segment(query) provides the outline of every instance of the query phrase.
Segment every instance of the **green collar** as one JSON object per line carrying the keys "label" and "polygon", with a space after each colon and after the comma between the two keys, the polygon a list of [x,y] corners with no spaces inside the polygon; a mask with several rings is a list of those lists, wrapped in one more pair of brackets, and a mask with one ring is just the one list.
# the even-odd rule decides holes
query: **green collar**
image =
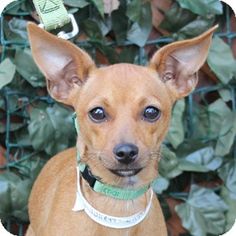
{"label": "green collar", "polygon": [[[80,154],[77,148],[77,162],[80,172],[82,176],[87,182],[92,189],[96,192],[103,194],[107,196],[121,200],[132,200],[137,198],[145,193],[150,188],[151,184],[146,185],[142,187],[133,189],[126,189],[106,184],[100,181],[99,178],[94,176],[90,170],[89,166],[81,162]],[[73,116],[74,123],[77,133],[79,133],[79,125],[76,117],[76,113],[74,113]]]}

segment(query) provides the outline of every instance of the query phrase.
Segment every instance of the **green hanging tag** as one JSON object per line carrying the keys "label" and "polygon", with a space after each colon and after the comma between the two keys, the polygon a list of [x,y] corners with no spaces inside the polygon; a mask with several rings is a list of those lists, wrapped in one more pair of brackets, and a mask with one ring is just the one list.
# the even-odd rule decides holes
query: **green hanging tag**
{"label": "green hanging tag", "polygon": [[66,9],[63,3],[63,0],[33,0],[35,7],[40,19],[42,25],[44,29],[49,30],[49,31],[54,29],[59,28],[70,22],[70,18]]}

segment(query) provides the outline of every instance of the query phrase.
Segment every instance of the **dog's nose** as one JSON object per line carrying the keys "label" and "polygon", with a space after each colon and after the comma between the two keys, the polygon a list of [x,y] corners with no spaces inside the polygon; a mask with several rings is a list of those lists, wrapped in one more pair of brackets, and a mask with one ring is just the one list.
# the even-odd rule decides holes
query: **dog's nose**
{"label": "dog's nose", "polygon": [[135,160],[138,154],[138,150],[139,151],[137,146],[129,143],[124,143],[126,144],[119,144],[114,147],[113,152],[115,155],[115,157],[120,163],[125,164],[129,164]]}

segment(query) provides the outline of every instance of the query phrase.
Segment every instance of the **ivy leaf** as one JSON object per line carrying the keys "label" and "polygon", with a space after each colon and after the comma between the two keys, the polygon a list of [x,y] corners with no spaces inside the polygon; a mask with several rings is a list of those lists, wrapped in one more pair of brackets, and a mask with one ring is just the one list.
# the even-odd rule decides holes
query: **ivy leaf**
{"label": "ivy leaf", "polygon": [[89,5],[89,4],[90,3],[85,0],[78,0],[80,1],[76,0],[64,0],[64,4],[68,6],[73,7],[83,8]]}
{"label": "ivy leaf", "polygon": [[[220,166],[222,163],[222,158],[217,157],[216,158],[214,154],[214,150],[210,145],[209,147],[205,147],[194,152],[190,154],[184,158],[185,160],[194,164],[196,164],[196,166],[202,166],[204,171],[204,169],[208,171],[210,170],[213,171],[220,167]],[[193,169],[192,171],[194,171]]]}
{"label": "ivy leaf", "polygon": [[225,84],[230,83],[228,82],[232,79],[236,72],[236,62],[232,53],[230,46],[226,44],[223,40],[218,37],[214,37],[210,48],[207,60],[207,62],[209,66],[216,75],[221,82]]}
{"label": "ivy leaf", "polygon": [[231,90],[226,88],[221,88],[223,89],[218,90],[219,93],[224,102],[227,102],[234,99],[231,95]]}
{"label": "ivy leaf", "polygon": [[32,159],[28,159],[20,164],[30,170],[30,175],[26,178],[22,178],[18,175],[12,172],[8,171],[5,172],[0,175],[0,219],[9,219],[13,217],[17,219],[21,222],[28,222],[28,209],[27,209],[29,193],[32,188],[33,183],[35,179],[42,167],[43,163],[39,157],[35,156]]}
{"label": "ivy leaf", "polygon": [[200,236],[205,236],[209,233],[215,235],[219,235],[224,232],[225,222],[226,222],[225,217],[225,213],[228,208],[222,199],[216,194],[215,194],[213,190],[197,186],[198,185],[192,185],[189,194],[188,198],[185,203],[176,206],[176,212],[180,217],[182,221],[183,226],[190,231],[191,235],[197,236],[202,235]]}
{"label": "ivy leaf", "polygon": [[20,19],[13,17],[9,22],[9,28],[11,31],[13,33],[17,35],[22,39],[27,40],[28,38],[27,29],[26,31],[27,25],[27,21],[22,19]]}
{"label": "ivy leaf", "polygon": [[165,178],[160,175],[159,175],[157,179],[153,182],[152,187],[154,191],[158,194],[160,194],[165,190],[168,188],[170,182],[169,179]]}
{"label": "ivy leaf", "polygon": [[230,112],[232,113],[228,114],[222,122],[219,134],[219,137],[216,144],[215,150],[215,154],[221,156],[223,156],[229,153],[232,146],[234,142],[236,134],[236,113]]}
{"label": "ivy leaf", "polygon": [[210,133],[207,135],[211,136],[211,133],[214,138],[215,138],[219,136],[219,127],[221,127],[223,120],[227,117],[231,115],[231,111],[224,101],[221,99],[216,100],[216,101],[209,105],[208,109],[209,121]]}
{"label": "ivy leaf", "polygon": [[133,46],[129,46],[131,47],[127,47],[123,49],[119,55],[119,58],[120,62],[130,63],[134,63],[139,51],[138,48],[139,47]]}
{"label": "ivy leaf", "polygon": [[32,141],[32,145],[36,151],[41,151],[45,150],[48,155],[53,155],[63,150],[72,144],[75,135],[74,128],[72,123],[71,112],[67,109],[56,104],[52,107],[44,108],[38,109],[40,108],[35,108],[31,110],[30,117],[31,120],[28,127],[29,134]]}
{"label": "ivy leaf", "polygon": [[86,19],[88,20],[83,21],[83,27],[85,32],[89,37],[91,41],[100,42],[104,41],[103,40],[103,35],[101,30],[99,26],[96,21],[91,19]]}
{"label": "ivy leaf", "polygon": [[222,161],[220,158],[214,158],[214,151],[212,147],[207,147],[202,143],[196,140],[188,140],[181,144],[176,151],[176,154],[179,158],[179,169],[183,171],[203,172],[203,173],[216,168],[216,166],[220,165]]}
{"label": "ivy leaf", "polygon": [[32,57],[31,51],[29,49],[26,49],[22,50],[17,50],[15,57],[15,59],[16,69],[19,74],[34,87],[45,87],[46,83],[46,82],[43,75],[42,74],[35,63]]}
{"label": "ivy leaf", "polygon": [[150,4],[148,3],[146,3],[142,5],[141,11],[140,18],[139,22],[134,22],[129,30],[127,34],[127,39],[131,42],[138,46],[143,47],[145,44],[148,38],[151,31],[152,26],[151,21],[152,23],[152,17]]}
{"label": "ivy leaf", "polygon": [[0,207],[0,215],[1,219],[7,219],[11,214],[11,202],[10,197],[11,191],[9,181],[11,181],[16,183],[18,180],[17,176],[9,172],[7,172],[5,173],[0,175],[0,198],[1,202]]}
{"label": "ivy leaf", "polygon": [[175,149],[183,142],[184,138],[184,132],[183,117],[185,109],[185,100],[183,99],[178,101],[177,101],[174,107],[172,112],[172,116],[170,125],[168,133],[166,138],[171,144]]}
{"label": "ivy leaf", "polygon": [[15,74],[16,68],[14,64],[13,64],[9,58],[6,58],[5,60],[1,62],[0,67],[0,89],[4,87],[6,85],[10,83],[13,79]]}
{"label": "ivy leaf", "polygon": [[198,15],[205,16],[210,14],[214,14],[219,15],[223,13],[223,9],[222,4],[219,0],[210,0],[212,1],[206,0],[200,0],[196,1],[188,0],[177,0],[177,1],[180,5],[182,8],[187,9]]}
{"label": "ivy leaf", "polygon": [[131,21],[136,22],[140,22],[140,21],[142,17],[142,1],[138,0],[134,0],[132,1],[127,5],[127,9],[126,14],[129,18]]}
{"label": "ivy leaf", "polygon": [[92,43],[97,49],[101,51],[101,53],[105,55],[111,64],[117,63],[121,61],[120,60],[118,56],[118,55],[113,47],[104,45],[105,44],[97,43]]}
{"label": "ivy leaf", "polygon": [[199,164],[194,163],[186,160],[184,159],[183,159],[179,161],[179,169],[183,171],[200,172],[205,173],[203,172],[207,172],[210,170],[206,168],[206,167]]}
{"label": "ivy leaf", "polygon": [[121,3],[117,0],[105,0],[107,1],[102,0],[104,1],[104,13],[109,14],[111,14],[113,11],[118,9],[120,4]]}
{"label": "ivy leaf", "polygon": [[165,17],[160,26],[160,28],[164,29],[170,32],[176,32],[190,22],[192,22],[196,17],[196,15],[189,11],[182,8],[177,4],[174,3],[171,7],[167,12],[164,12]]}
{"label": "ivy leaf", "polygon": [[91,0],[91,1],[95,6],[102,17],[104,17],[104,4],[103,0]]}
{"label": "ivy leaf", "polygon": [[230,198],[236,199],[236,163],[233,159],[232,161],[229,161],[222,166],[218,171],[220,177],[224,182],[224,184],[228,191]]}
{"label": "ivy leaf", "polygon": [[112,12],[111,16],[112,22],[112,27],[115,34],[116,40],[118,44],[121,44],[125,42],[127,34],[128,26],[128,18],[125,13],[123,7],[121,7],[117,10]]}
{"label": "ivy leaf", "polygon": [[223,186],[221,190],[221,196],[222,198],[228,206],[228,211],[226,213],[226,231],[230,230],[235,222],[236,210],[236,198],[232,198],[230,195],[229,190],[225,187]]}
{"label": "ivy leaf", "polygon": [[179,161],[174,152],[173,152],[165,146],[163,144],[161,151],[161,159],[159,163],[158,170],[161,176],[162,176],[169,179],[173,178],[181,174],[182,172],[183,171],[179,169],[178,166]]}
{"label": "ivy leaf", "polygon": [[179,40],[185,39],[188,38],[192,38],[197,36],[201,34],[207,30],[214,24],[215,18],[216,17],[207,17],[209,18],[198,16],[197,18],[180,29],[177,33],[173,34],[173,37]]}
{"label": "ivy leaf", "polygon": [[22,19],[20,19],[13,17],[9,22],[7,21],[3,21],[4,38],[7,40],[15,42],[21,42],[27,44],[27,30],[26,32],[27,21]]}
{"label": "ivy leaf", "polygon": [[200,106],[196,104],[195,105],[195,112],[193,126],[198,128],[194,130],[194,134],[193,134],[195,138],[208,139],[206,140],[213,139],[217,139],[219,135],[220,130],[218,129],[221,127],[223,120],[231,114],[231,111],[227,105],[222,99],[218,99],[207,107]]}

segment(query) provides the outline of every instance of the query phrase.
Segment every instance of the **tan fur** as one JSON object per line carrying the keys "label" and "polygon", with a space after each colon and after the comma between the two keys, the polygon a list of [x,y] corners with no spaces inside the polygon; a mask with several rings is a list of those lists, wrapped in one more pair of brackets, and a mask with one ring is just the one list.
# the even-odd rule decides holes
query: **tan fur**
{"label": "tan fur", "polygon": [[[50,94],[57,100],[67,104],[73,106],[77,114],[80,125],[80,132],[77,143],[83,162],[87,163],[95,176],[99,176],[105,183],[124,188],[136,188],[151,182],[157,176],[158,162],[160,155],[160,147],[168,128],[172,106],[176,100],[187,95],[195,87],[197,80],[196,72],[204,62],[206,58],[214,28],[194,39],[171,44],[165,47],[155,54],[148,67],[126,64],[118,64],[102,68],[97,68],[89,56],[85,52],[69,43],[55,37],[43,31],[33,24],[29,24],[28,28],[31,46],[34,58],[39,67],[47,78],[48,89]],[[43,169],[34,185],[30,198],[29,207],[30,225],[26,236],[82,235],[87,236],[121,235],[150,236],[155,235],[166,236],[167,232],[164,220],[158,200],[154,197],[149,215],[137,226],[126,229],[113,229],[102,226],[94,222],[83,212],[73,212],[72,209],[75,202],[77,177],[76,172],[76,149],[72,148],[58,154],[49,161]],[[150,191],[135,200],[129,201],[118,200],[95,192],[89,187],[86,181],[82,180],[82,192],[89,203],[98,210],[109,215],[120,216],[129,216],[145,209],[150,195]],[[133,163],[133,167],[144,167],[136,176],[128,177],[119,177],[108,170],[124,167],[114,158],[113,147],[120,143],[134,143],[139,149],[138,159]],[[95,107],[103,107],[109,115],[106,121],[98,124],[89,119],[88,112]],[[161,109],[161,115],[159,119],[152,123],[143,120],[142,116],[144,108],[151,105]]]}

